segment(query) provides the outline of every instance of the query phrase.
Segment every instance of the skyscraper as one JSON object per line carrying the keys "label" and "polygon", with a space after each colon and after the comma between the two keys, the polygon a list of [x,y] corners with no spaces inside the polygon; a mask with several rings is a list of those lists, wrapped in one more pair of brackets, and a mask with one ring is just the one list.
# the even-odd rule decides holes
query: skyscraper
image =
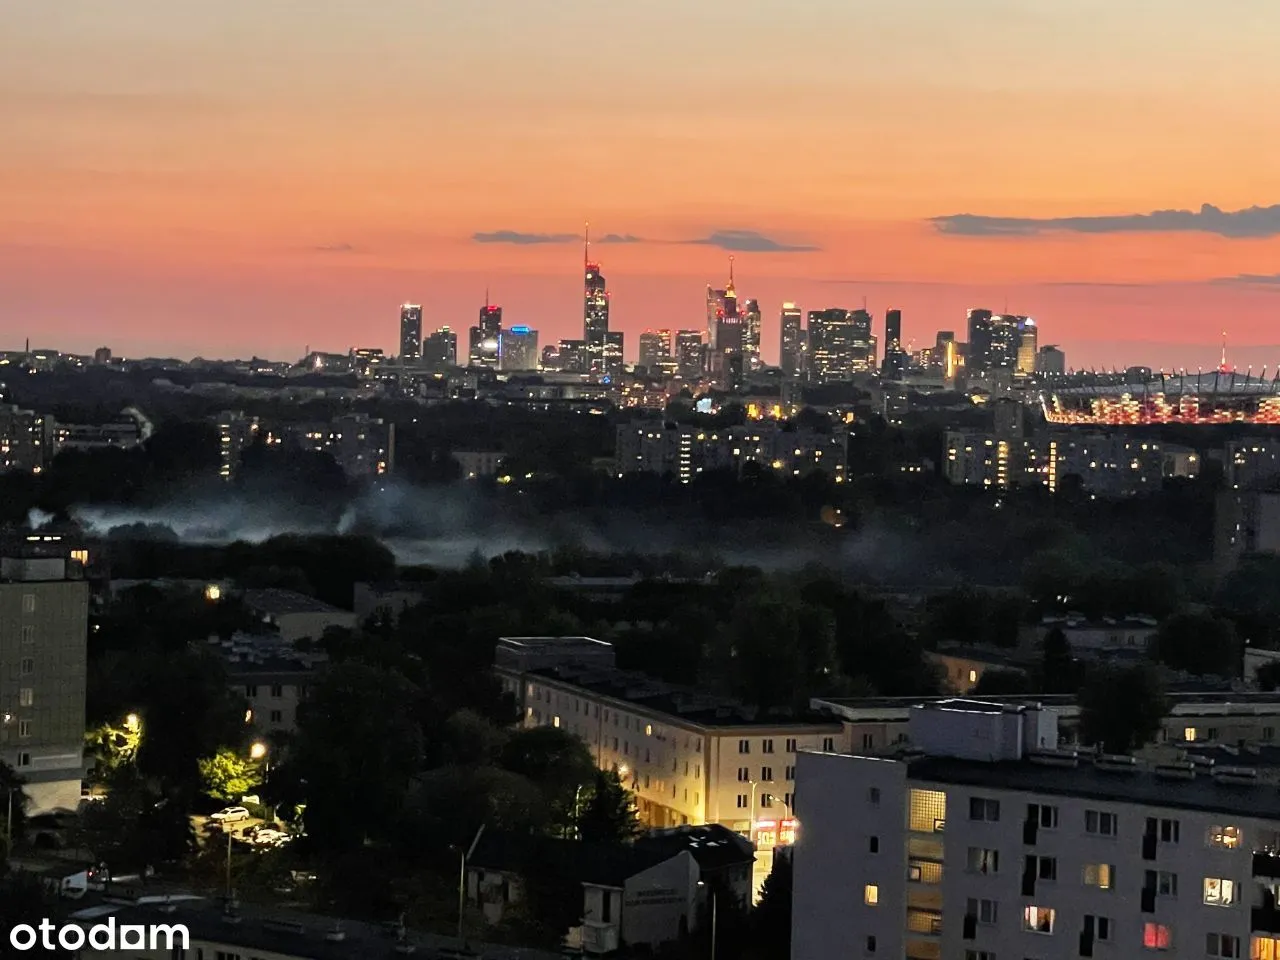
{"label": "skyscraper", "polygon": [[469,365],[486,367],[496,370],[499,362],[502,327],[502,307],[488,303],[486,294],[486,305],[480,309],[478,325],[470,328],[469,349]]}
{"label": "skyscraper", "polygon": [[499,340],[500,349],[499,353],[500,369],[504,371],[529,371],[538,369],[538,331],[525,326],[513,326],[501,332]]}
{"label": "skyscraper", "polygon": [[734,280],[734,259],[731,255],[729,259],[729,277],[716,317],[715,351],[722,354],[731,351],[742,353],[744,345],[743,317],[739,310]]}
{"label": "skyscraper", "polygon": [[1039,348],[1036,363],[1036,372],[1051,375],[1061,375],[1066,372],[1065,353],[1055,345],[1047,345]]}
{"label": "skyscraper", "polygon": [[795,303],[787,302],[782,305],[780,327],[780,366],[784,375],[791,377],[802,376],[804,369],[804,339],[802,327],[802,311]]}
{"label": "skyscraper", "polygon": [[608,331],[605,338],[604,353],[604,374],[612,379],[619,377],[624,371],[624,335],[622,331]]}
{"label": "skyscraper", "polygon": [[400,358],[402,363],[416,362],[421,356],[422,328],[422,306],[414,304],[404,304],[401,309],[400,316]]}
{"label": "skyscraper", "polygon": [[639,365],[645,367],[651,373],[656,373],[661,361],[669,357],[669,331],[664,331],[668,335],[665,343],[661,333],[653,331],[647,331],[639,335],[638,358]]}
{"label": "skyscraper", "polygon": [[443,326],[424,339],[423,344],[422,359],[425,363],[438,366],[455,366],[457,362],[457,335],[447,326]]}
{"label": "skyscraper", "polygon": [[989,309],[973,308],[967,312],[967,332],[968,340],[966,358],[966,366],[970,373],[980,375],[988,370],[991,365],[992,323],[993,314]]}
{"label": "skyscraper", "polygon": [[748,299],[744,302],[743,315],[743,351],[747,367],[751,370],[757,370],[762,366],[761,355],[761,330],[762,324],[760,307],[757,299]]}
{"label": "skyscraper", "polygon": [[1021,318],[1018,328],[1019,336],[1015,372],[1019,375],[1029,376],[1034,373],[1036,368],[1038,331],[1035,321],[1029,317]]}
{"label": "skyscraper", "polygon": [[1013,373],[1017,368],[1022,326],[1027,317],[1012,315],[997,315],[992,318],[990,329],[990,343],[987,359],[987,370],[1005,370]]}
{"label": "skyscraper", "polygon": [[811,379],[821,382],[844,380],[852,377],[855,367],[855,325],[851,319],[852,312],[842,308],[829,308],[821,311],[810,311],[808,315],[809,373]]}
{"label": "skyscraper", "polygon": [[850,311],[849,320],[851,327],[851,340],[850,371],[855,372],[875,371],[877,358],[876,339],[873,334],[873,318],[866,308]]}
{"label": "skyscraper", "polygon": [[584,337],[589,373],[598,377],[606,372],[605,352],[609,329],[609,297],[605,279],[601,273],[599,264],[591,262],[589,250],[589,233],[584,233]]}
{"label": "skyscraper", "polygon": [[680,376],[688,380],[695,380],[700,377],[706,365],[702,333],[697,330],[681,330],[677,332],[675,344],[675,356]]}
{"label": "skyscraper", "polygon": [[709,351],[713,352],[716,348],[716,340],[718,332],[718,321],[724,310],[724,300],[726,291],[722,289],[716,289],[708,285],[706,292],[707,327],[706,336],[706,344]]}
{"label": "skyscraper", "polygon": [[901,309],[888,309],[885,315],[885,349],[882,372],[885,377],[892,379],[900,379],[906,370],[907,364],[907,357],[902,345],[901,320]]}

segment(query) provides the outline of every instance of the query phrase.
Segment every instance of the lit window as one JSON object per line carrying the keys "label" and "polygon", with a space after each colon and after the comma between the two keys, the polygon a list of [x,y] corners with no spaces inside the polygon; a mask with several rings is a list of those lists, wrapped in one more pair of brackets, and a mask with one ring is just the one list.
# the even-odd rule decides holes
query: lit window
{"label": "lit window", "polygon": [[978,679],[978,675],[976,670],[972,669],[969,671],[968,678],[970,683],[976,683]]}
{"label": "lit window", "polygon": [[1104,890],[1112,889],[1114,873],[1114,867],[1107,864],[1087,864],[1084,868],[1084,885],[1097,887]]}
{"label": "lit window", "polygon": [[29,707],[33,706],[34,694],[33,688],[20,688],[19,695],[19,706],[24,707]]}
{"label": "lit window", "polygon": [[1280,938],[1254,935],[1252,940],[1250,957],[1254,960],[1280,960]]}
{"label": "lit window", "polygon": [[555,715],[553,718],[553,727],[559,728],[561,721],[559,716]]}
{"label": "lit window", "polygon": [[1234,881],[1229,879],[1205,877],[1203,884],[1203,903],[1207,905],[1222,906],[1231,906],[1235,904],[1234,890],[1235,886]]}
{"label": "lit window", "polygon": [[1221,847],[1231,849],[1236,849],[1241,845],[1242,837],[1240,828],[1233,826],[1223,826],[1215,825],[1210,827],[1208,842],[1210,846]]}
{"label": "lit window", "polygon": [[928,833],[941,832],[945,829],[946,813],[946,794],[940,791],[912,789],[910,793],[909,818],[909,827],[911,831]]}
{"label": "lit window", "polygon": [[1197,738],[1197,729],[1194,727],[1186,727],[1184,730],[1184,734],[1183,739],[1188,742],[1194,742]]}
{"label": "lit window", "polygon": [[1045,934],[1053,934],[1056,914],[1052,908],[1033,906],[1026,906],[1023,913],[1023,929],[1029,932]]}
{"label": "lit window", "polygon": [[879,892],[877,885],[867,884],[864,888],[864,904],[874,906],[878,905]]}
{"label": "lit window", "polygon": [[1143,933],[1143,945],[1146,949],[1155,950],[1169,950],[1171,945],[1171,930],[1167,925],[1148,922],[1144,924]]}

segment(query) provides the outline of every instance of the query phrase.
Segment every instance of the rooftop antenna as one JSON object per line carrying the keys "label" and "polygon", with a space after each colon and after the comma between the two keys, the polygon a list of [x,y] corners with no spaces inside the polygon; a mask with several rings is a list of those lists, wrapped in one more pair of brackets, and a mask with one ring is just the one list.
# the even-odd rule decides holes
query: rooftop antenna
{"label": "rooftop antenna", "polygon": [[589,221],[584,223],[584,272],[587,264],[590,262],[589,255],[589,248],[590,244],[589,237]]}
{"label": "rooftop antenna", "polygon": [[491,305],[490,296],[490,290],[488,285],[486,285],[485,296],[485,305],[486,309]]}
{"label": "rooftop antenna", "polygon": [[1222,332],[1222,345],[1220,366],[1219,368],[1223,373],[1228,371],[1226,347],[1227,349],[1227,333],[1224,329]]}

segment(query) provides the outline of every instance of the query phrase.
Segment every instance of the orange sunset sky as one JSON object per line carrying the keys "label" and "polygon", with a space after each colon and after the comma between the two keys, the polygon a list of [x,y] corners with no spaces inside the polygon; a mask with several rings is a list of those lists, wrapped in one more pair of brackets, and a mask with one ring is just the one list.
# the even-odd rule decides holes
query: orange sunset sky
{"label": "orange sunset sky", "polygon": [[118,354],[300,357],[304,348],[395,347],[399,303],[422,302],[428,327],[471,325],[488,286],[509,323],[538,327],[544,344],[581,332],[581,227],[634,240],[593,246],[613,293],[613,326],[626,331],[628,360],[644,328],[700,326],[706,283],[723,281],[733,246],[739,293],[762,301],[765,358],[777,358],[779,303],[793,299],[805,309],[841,306],[902,307],[905,338],[923,346],[939,328],[962,331],[965,308],[978,305],[1036,316],[1043,342],[1063,345],[1070,365],[1215,365],[1223,328],[1237,366],[1280,363],[1280,55],[1280,4],[1270,0],[652,0],[118,0],[0,0],[0,348],[37,345],[84,352],[106,343]]}

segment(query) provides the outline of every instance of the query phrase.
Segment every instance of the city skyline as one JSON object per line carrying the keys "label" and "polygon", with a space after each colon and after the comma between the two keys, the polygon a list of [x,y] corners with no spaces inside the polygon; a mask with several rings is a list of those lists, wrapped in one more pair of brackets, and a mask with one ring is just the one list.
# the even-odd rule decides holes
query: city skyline
{"label": "city skyline", "polygon": [[[581,336],[581,279],[574,266],[582,221],[598,224],[592,252],[610,280],[610,328],[626,334],[629,358],[643,329],[697,327],[705,284],[722,285],[725,256],[735,254],[743,293],[762,304],[764,359],[776,363],[779,306],[901,308],[904,339],[922,345],[977,305],[1036,317],[1078,366],[1213,366],[1224,326],[1238,367],[1280,362],[1270,322],[1280,304],[1280,176],[1269,162],[1280,69],[1264,40],[1280,28],[1280,8],[1255,4],[1247,20],[1209,16],[1189,0],[1162,3],[1157,21],[1144,6],[1092,3],[1089,17],[1039,0],[905,8],[813,2],[800,9],[771,0],[744,11],[716,0],[692,7],[663,0],[638,11],[534,2],[514,12],[491,1],[456,7],[389,0],[374,14],[350,1],[307,12],[232,2],[204,11],[140,0],[121,10],[70,0],[57,9],[28,4],[8,13],[0,48],[0,121],[7,132],[0,176],[0,336],[87,352],[105,342],[124,355],[276,355],[396,344],[387,316],[399,303],[422,303],[424,329],[467,329],[486,285],[516,323],[540,330],[545,342]],[[718,72],[704,56],[708,35],[804,70]],[[890,55],[845,63],[848,37],[872,39]],[[970,70],[984,50],[999,51],[1000,71]],[[706,143],[739,140],[754,129],[743,149],[707,151]]]}

